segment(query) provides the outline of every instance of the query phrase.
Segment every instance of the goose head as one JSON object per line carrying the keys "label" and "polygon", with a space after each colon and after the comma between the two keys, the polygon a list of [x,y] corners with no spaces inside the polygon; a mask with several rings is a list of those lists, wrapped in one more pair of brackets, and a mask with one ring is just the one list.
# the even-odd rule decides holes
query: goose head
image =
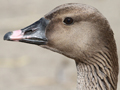
{"label": "goose head", "polygon": [[[109,61],[105,61],[102,63],[108,62],[108,64],[105,64],[104,69],[106,68],[108,69],[107,65],[109,66],[109,64],[110,64],[110,68],[112,71],[111,73],[115,72],[115,75],[118,75],[118,63],[116,51],[116,47],[114,39],[113,33],[108,22],[104,16],[96,9],[94,7],[83,4],[71,3],[68,4],[60,5],[47,14],[42,18],[36,22],[29,26],[20,30],[15,31],[7,33],[4,37],[4,40],[15,41],[25,42],[26,43],[38,45],[44,48],[46,48],[64,55],[73,59],[78,63],[83,63],[87,64],[90,63],[95,66],[97,61],[96,59],[92,60],[91,58],[92,58],[96,55],[105,57],[104,54],[106,54],[110,60]],[[117,77],[114,84],[117,83]],[[111,84],[112,88],[115,85]],[[109,77],[109,81],[110,83],[110,79]],[[111,59],[115,58],[114,59],[114,60]],[[114,69],[115,71],[112,70]]]}
{"label": "goose head", "polygon": [[107,40],[109,40],[109,36],[113,37],[112,36],[112,31],[111,31],[107,21],[102,15],[101,13],[100,13],[94,8],[93,7],[82,4],[66,4],[59,6],[51,11],[51,12],[47,14],[42,18],[36,22],[29,26],[20,30],[15,31],[7,33],[4,37],[5,40],[16,41],[39,45],[46,48],[50,49],[56,52],[61,53],[65,55],[74,59],[77,59],[81,57],[86,57],[85,54],[88,55],[96,53],[97,51],[102,49],[104,45],[105,46],[108,46],[108,44],[106,44]]}

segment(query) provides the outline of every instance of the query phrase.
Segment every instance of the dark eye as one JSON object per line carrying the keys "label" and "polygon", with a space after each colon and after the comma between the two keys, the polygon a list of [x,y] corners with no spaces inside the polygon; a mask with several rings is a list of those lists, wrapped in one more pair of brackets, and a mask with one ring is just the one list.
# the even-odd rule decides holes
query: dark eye
{"label": "dark eye", "polygon": [[68,25],[69,25],[73,23],[73,19],[70,17],[66,17],[63,22]]}

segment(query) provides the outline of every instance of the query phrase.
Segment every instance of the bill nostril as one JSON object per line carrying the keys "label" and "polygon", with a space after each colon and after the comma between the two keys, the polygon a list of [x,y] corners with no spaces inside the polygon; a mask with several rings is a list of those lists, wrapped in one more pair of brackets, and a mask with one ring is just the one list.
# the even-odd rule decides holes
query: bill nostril
{"label": "bill nostril", "polygon": [[25,31],[24,35],[28,35],[32,33],[34,31],[30,30],[26,30],[28,31]]}
{"label": "bill nostril", "polygon": [[36,28],[34,28],[30,30],[26,30],[24,33],[24,35],[29,35],[33,33],[38,29]]}

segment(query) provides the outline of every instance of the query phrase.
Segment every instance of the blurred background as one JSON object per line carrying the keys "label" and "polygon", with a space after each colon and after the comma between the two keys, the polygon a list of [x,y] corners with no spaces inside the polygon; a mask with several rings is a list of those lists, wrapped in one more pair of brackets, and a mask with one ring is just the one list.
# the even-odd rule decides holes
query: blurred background
{"label": "blurred background", "polygon": [[[120,0],[0,0],[0,90],[57,90],[76,90],[76,68],[74,60],[72,60],[61,55],[37,46],[23,43],[15,42],[11,42],[3,41],[3,37],[6,32],[15,30],[23,28],[31,24],[36,21],[42,17],[47,13],[57,6],[66,3],[72,3],[70,2],[79,3],[83,3],[96,7],[108,20],[114,32],[118,50],[118,55],[120,59],[120,45],[119,47],[120,41]],[[120,74],[119,77],[118,90],[120,90]]]}

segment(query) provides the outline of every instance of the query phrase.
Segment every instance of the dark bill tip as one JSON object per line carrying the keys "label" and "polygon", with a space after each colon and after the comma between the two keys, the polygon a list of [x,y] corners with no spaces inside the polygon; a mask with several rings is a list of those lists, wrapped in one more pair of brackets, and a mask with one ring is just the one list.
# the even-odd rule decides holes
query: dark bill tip
{"label": "dark bill tip", "polygon": [[10,36],[12,35],[12,32],[9,32],[5,34],[3,39],[6,40],[10,40]]}

